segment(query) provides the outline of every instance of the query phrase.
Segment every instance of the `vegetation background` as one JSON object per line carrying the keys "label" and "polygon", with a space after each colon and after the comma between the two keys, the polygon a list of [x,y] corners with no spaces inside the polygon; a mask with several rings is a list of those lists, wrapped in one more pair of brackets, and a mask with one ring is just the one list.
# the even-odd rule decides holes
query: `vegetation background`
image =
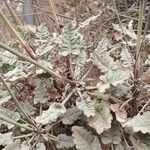
{"label": "vegetation background", "polygon": [[0,105],[0,149],[5,150],[100,150],[150,150],[150,38],[150,0],[54,0],[2,0],[0,2]]}

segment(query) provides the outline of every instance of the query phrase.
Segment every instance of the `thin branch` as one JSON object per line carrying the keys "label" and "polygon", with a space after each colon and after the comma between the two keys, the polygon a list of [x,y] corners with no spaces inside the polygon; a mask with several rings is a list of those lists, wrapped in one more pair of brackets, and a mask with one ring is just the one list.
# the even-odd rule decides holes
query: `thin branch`
{"label": "thin branch", "polygon": [[133,109],[131,110],[133,110],[132,114],[133,116],[137,114],[138,110],[137,109],[137,101],[139,94],[139,90],[138,92],[137,88],[139,84],[138,77],[139,79],[141,64],[141,56],[140,49],[141,51],[142,37],[141,39],[142,33],[143,19],[144,13],[144,9],[145,5],[144,0],[141,0],[140,3],[139,10],[139,14],[138,29],[137,40],[136,44],[135,57],[134,72],[134,84],[133,91],[135,91],[135,93],[133,95],[134,98],[131,104]]}
{"label": "thin branch", "polygon": [[8,3],[7,0],[4,0],[5,3],[8,9],[9,10],[12,17],[17,25],[22,26],[23,26],[23,25],[17,16],[15,12]]}
{"label": "thin branch", "polygon": [[18,33],[8,19],[8,17],[7,19],[4,13],[3,13],[1,9],[0,10],[0,15],[6,23],[8,25],[9,29],[13,34],[19,41],[22,45],[23,47],[32,59],[36,59],[36,57],[31,47],[29,47],[31,46],[27,44],[26,41],[23,40],[23,39]]}
{"label": "thin branch", "polygon": [[57,16],[57,11],[55,5],[54,7],[54,3],[53,0],[48,0],[50,6],[52,10],[53,15],[55,20],[56,25],[58,30],[60,31],[60,27],[59,20]]}
{"label": "thin branch", "polygon": [[62,104],[64,105],[71,97],[73,95],[74,91],[73,89],[68,95],[65,100],[63,100]]}
{"label": "thin branch", "polygon": [[34,60],[18,52],[4,43],[0,42],[0,47],[19,57],[20,58],[21,58],[26,61],[31,63],[32,64],[33,64],[38,67],[42,69],[48,73],[52,76],[60,79],[61,80],[62,80],[72,85],[76,85],[76,83],[75,82],[68,79],[64,77],[63,77],[50,69],[46,66],[44,66],[36,61],[37,60]]}
{"label": "thin branch", "polygon": [[149,99],[139,112],[138,114],[141,114],[148,105],[150,103],[150,99]]}
{"label": "thin branch", "polygon": [[33,121],[32,121],[24,111],[22,107],[18,101],[18,100],[10,88],[5,81],[2,75],[0,73],[0,79],[1,81],[4,85],[8,91],[14,101],[16,105],[20,111],[24,116],[27,120],[28,122],[29,123],[33,125],[34,127],[35,125]]}

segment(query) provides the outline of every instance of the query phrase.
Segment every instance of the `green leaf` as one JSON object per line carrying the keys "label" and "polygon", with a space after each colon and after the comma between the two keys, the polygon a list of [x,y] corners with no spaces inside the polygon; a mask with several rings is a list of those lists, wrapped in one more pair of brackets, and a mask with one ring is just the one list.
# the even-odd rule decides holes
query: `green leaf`
{"label": "green leaf", "polygon": [[134,137],[130,136],[130,139],[134,147],[134,149],[139,150],[150,150],[150,146],[147,145],[143,143],[138,140],[137,141]]}
{"label": "green leaf", "polygon": [[20,139],[18,139],[16,140],[5,147],[3,150],[20,150]]}
{"label": "green leaf", "polygon": [[41,41],[47,39],[49,35],[50,35],[49,30],[45,23],[42,23],[41,25],[37,27],[37,31],[35,35],[38,40],[39,38],[39,41],[43,42]]}
{"label": "green leaf", "polygon": [[37,123],[40,123],[45,125],[46,124],[53,122],[55,122],[59,116],[66,112],[66,108],[60,103],[55,103],[57,102],[53,103],[50,105],[48,110],[44,111],[43,111],[41,116],[37,116],[35,120]]}
{"label": "green leaf", "polygon": [[56,144],[57,148],[62,149],[66,148],[66,149],[74,147],[75,145],[73,141],[73,137],[72,136],[68,136],[65,134],[59,134],[58,137],[59,142]]}
{"label": "green leaf", "polygon": [[52,86],[53,82],[51,78],[40,78],[42,79],[38,79],[36,83],[36,86],[33,92],[34,96],[34,101],[35,105],[37,103],[44,103],[48,101],[49,100],[48,89],[49,88]]}
{"label": "green leaf", "polygon": [[109,130],[107,129],[111,128],[111,124],[112,120],[113,119],[111,114],[110,111],[108,104],[105,102],[101,102],[101,103],[96,105],[95,108],[96,106],[96,115],[93,117],[89,117],[88,120],[90,126],[96,130],[98,134],[100,134],[104,131]]}
{"label": "green leaf", "polygon": [[[19,113],[5,108],[1,107],[0,108],[0,115],[3,115],[8,116],[6,117],[13,119],[11,120],[18,122],[16,121],[20,120],[20,118],[21,118]],[[15,126],[11,124],[4,121],[0,120],[0,125],[4,124],[5,125],[10,129]]]}
{"label": "green leaf", "polygon": [[134,117],[126,123],[127,128],[128,127],[131,127],[135,133],[136,132],[141,131],[143,133],[149,133],[150,135],[150,112],[144,112],[142,115],[138,114],[138,115]]}
{"label": "green leaf", "polygon": [[99,141],[97,137],[97,136],[92,135],[92,134],[82,127],[77,126],[73,126],[72,129],[73,135],[72,133],[74,143],[75,143],[77,149],[82,150],[101,150],[101,146]]}
{"label": "green leaf", "polygon": [[19,150],[31,150],[31,145],[25,141],[21,143],[21,149]]}
{"label": "green leaf", "polygon": [[121,52],[120,56],[121,56],[120,60],[121,60],[124,67],[132,67],[133,65],[133,60],[134,60],[131,54],[132,53],[129,53],[128,49],[125,47],[124,47]]}
{"label": "green leaf", "polygon": [[98,15],[90,17],[86,20],[85,21],[80,23],[79,28],[80,30],[80,28],[84,28],[89,25],[92,21],[96,20],[101,14],[101,11]]}
{"label": "green leaf", "polygon": [[0,105],[1,105],[11,99],[11,97],[8,91],[7,90],[1,89],[1,86],[0,89]]}
{"label": "green leaf", "polygon": [[13,141],[12,135],[13,133],[12,132],[8,132],[8,133],[1,134],[0,132],[0,144],[1,146],[5,146],[11,144]]}
{"label": "green leaf", "polygon": [[119,144],[121,141],[121,134],[119,130],[119,126],[117,125],[112,125],[114,126],[107,131],[104,131],[101,135],[101,139],[102,143],[106,144],[110,144],[110,143],[118,145],[116,144]]}
{"label": "green leaf", "polygon": [[125,150],[125,148],[121,145],[123,144],[119,144],[115,146],[115,150]]}
{"label": "green leaf", "polygon": [[0,60],[2,64],[6,64],[13,65],[15,62],[16,64],[17,58],[17,57],[11,53],[7,51],[6,51],[2,53],[0,53]]}
{"label": "green leaf", "polygon": [[119,84],[125,83],[123,82],[128,79],[129,79],[130,75],[130,72],[126,71],[119,70],[115,71],[110,71],[105,74],[106,75],[101,75],[100,78],[101,82],[98,83],[97,86],[98,89],[100,93],[106,92],[104,91],[110,87],[110,85],[116,86]]}
{"label": "green leaf", "polygon": [[78,120],[82,113],[82,111],[75,107],[76,108],[71,108],[66,110],[66,111],[63,115],[62,120],[63,124],[67,125],[71,125],[72,124],[77,120]]}
{"label": "green leaf", "polygon": [[86,95],[88,94],[83,94],[81,99],[80,97],[76,100],[76,104],[77,108],[78,108],[84,112],[84,115],[88,116],[86,117],[95,116],[95,109],[94,104],[90,97],[91,96]]}
{"label": "green leaf", "polygon": [[35,114],[35,112],[36,108],[26,100],[25,101],[21,101],[20,104],[22,107],[22,108],[26,114],[31,115]]}
{"label": "green leaf", "polygon": [[129,26],[125,25],[124,24],[121,28],[119,24],[113,24],[114,29],[119,32],[126,35],[132,39],[135,40],[137,39],[137,36],[134,30],[133,29],[133,20],[131,20],[128,25]]}
{"label": "green leaf", "polygon": [[82,49],[83,49],[83,45],[84,43],[81,36],[75,29],[75,26],[72,22],[70,23],[66,26],[64,28],[63,34],[61,35],[59,43],[59,47],[60,49],[59,54],[63,56],[67,56],[68,54],[79,55]]}
{"label": "green leaf", "polygon": [[17,80],[22,79],[27,77],[27,74],[22,70],[24,69],[20,67],[16,67],[16,68],[10,71],[5,74],[4,73],[5,78],[9,79],[8,80],[13,82]]}
{"label": "green leaf", "polygon": [[36,150],[46,150],[46,148],[44,144],[45,143],[38,143],[36,146]]}

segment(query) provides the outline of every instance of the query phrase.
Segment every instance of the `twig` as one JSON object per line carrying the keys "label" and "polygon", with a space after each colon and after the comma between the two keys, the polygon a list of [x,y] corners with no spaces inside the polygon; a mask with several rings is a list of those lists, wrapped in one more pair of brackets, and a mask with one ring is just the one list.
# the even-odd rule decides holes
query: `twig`
{"label": "twig", "polygon": [[75,82],[68,79],[64,77],[63,77],[50,69],[46,66],[44,66],[36,61],[37,60],[34,60],[18,52],[4,43],[0,42],[0,47],[19,57],[20,58],[21,58],[26,61],[31,63],[32,64],[33,64],[38,67],[42,69],[48,73],[52,76],[60,79],[61,80],[65,81],[66,82],[67,82],[72,85],[76,85],[76,83]]}
{"label": "twig", "polygon": [[67,99],[63,100],[62,104],[64,105],[71,97],[73,95],[74,91],[73,89],[66,98]]}
{"label": "twig", "polygon": [[113,0],[114,5],[116,10],[116,14],[119,22],[120,27],[124,36],[124,37],[126,44],[127,47],[130,52],[130,48],[128,43],[127,38],[122,27],[121,18],[120,20],[119,12],[118,12],[115,0]]}
{"label": "twig", "polygon": [[29,123],[33,125],[35,128],[35,124],[34,123],[28,116],[24,111],[22,107],[18,101],[16,97],[10,88],[5,81],[2,75],[0,73],[0,79],[1,81],[4,85],[8,91],[15,103],[19,109],[20,111],[24,116],[27,120],[28,122]]}
{"label": "twig", "polygon": [[13,139],[17,139],[29,137],[33,135],[34,134],[31,133],[23,135],[13,137]]}
{"label": "twig", "polygon": [[140,65],[141,61],[141,52],[140,54],[142,39],[141,40],[142,33],[142,29],[144,12],[144,8],[145,4],[143,0],[140,1],[139,15],[138,28],[137,41],[136,46],[135,57],[134,72],[134,85],[133,90],[136,92],[133,94],[134,100],[133,98],[132,104],[131,102],[133,112],[132,113],[133,116],[137,114],[138,110],[137,109],[137,101],[139,94],[139,90],[138,92],[137,88],[139,84],[138,78],[139,78],[140,71],[141,65],[140,67],[141,63]]}
{"label": "twig", "polygon": [[150,99],[149,99],[139,112],[138,114],[141,114],[148,105],[150,103]]}
{"label": "twig", "polygon": [[5,3],[7,7],[10,12],[10,13],[14,20],[17,25],[22,26],[23,26],[23,25],[19,19],[14,11],[8,3],[7,0],[4,0]]}
{"label": "twig", "polygon": [[48,0],[49,4],[52,9],[52,11],[55,21],[56,25],[58,30],[60,31],[60,27],[59,20],[57,16],[57,10],[55,8],[53,0]]}
{"label": "twig", "polygon": [[19,41],[22,45],[23,47],[32,59],[36,59],[36,57],[32,49],[26,42],[26,41],[23,40],[23,39],[18,33],[9,21],[4,14],[0,8],[0,15],[6,23],[8,25],[9,29],[13,34]]}
{"label": "twig", "polygon": [[34,129],[27,126],[28,125],[22,124],[21,124],[7,117],[6,115],[2,114],[0,116],[0,120],[4,121],[19,127],[26,129],[30,131],[34,131]]}

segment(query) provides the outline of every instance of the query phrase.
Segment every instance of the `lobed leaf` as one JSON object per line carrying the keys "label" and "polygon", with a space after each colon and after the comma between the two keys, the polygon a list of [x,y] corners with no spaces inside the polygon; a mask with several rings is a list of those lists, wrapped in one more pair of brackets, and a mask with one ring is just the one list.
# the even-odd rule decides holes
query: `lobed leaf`
{"label": "lobed leaf", "polygon": [[85,95],[82,95],[82,98],[83,99],[79,98],[76,100],[76,104],[77,108],[78,108],[84,112],[84,113],[87,117],[94,116],[95,116],[95,109],[93,101],[91,100],[90,96],[87,95],[87,94],[83,94]]}
{"label": "lobed leaf", "polygon": [[101,145],[97,137],[97,136],[92,135],[92,134],[82,127],[77,126],[73,126],[72,129],[73,135],[72,133],[74,143],[75,143],[77,149],[80,150],[101,150]]}
{"label": "lobed leaf", "polygon": [[43,111],[41,116],[37,116],[35,119],[35,120],[37,123],[41,123],[41,124],[45,125],[52,122],[55,122],[59,116],[66,112],[66,108],[60,103],[55,103],[57,102],[53,103],[50,105],[48,110],[44,111]]}
{"label": "lobed leaf", "polygon": [[57,148],[62,149],[66,148],[66,149],[74,147],[75,145],[73,141],[73,137],[72,136],[68,136],[65,134],[59,134],[58,137],[59,142],[56,144]]}
{"label": "lobed leaf", "polygon": [[80,116],[82,113],[82,111],[75,107],[73,108],[71,108],[67,109],[65,113],[63,114],[62,119],[63,124],[67,125],[71,125],[72,124],[77,120],[78,120]]}
{"label": "lobed leaf", "polygon": [[98,134],[100,134],[104,131],[109,130],[107,129],[111,128],[111,124],[112,120],[113,119],[111,114],[110,111],[108,104],[105,102],[101,102],[101,103],[96,105],[95,108],[96,106],[96,113],[94,117],[89,117],[88,120],[90,126],[96,130]]}

